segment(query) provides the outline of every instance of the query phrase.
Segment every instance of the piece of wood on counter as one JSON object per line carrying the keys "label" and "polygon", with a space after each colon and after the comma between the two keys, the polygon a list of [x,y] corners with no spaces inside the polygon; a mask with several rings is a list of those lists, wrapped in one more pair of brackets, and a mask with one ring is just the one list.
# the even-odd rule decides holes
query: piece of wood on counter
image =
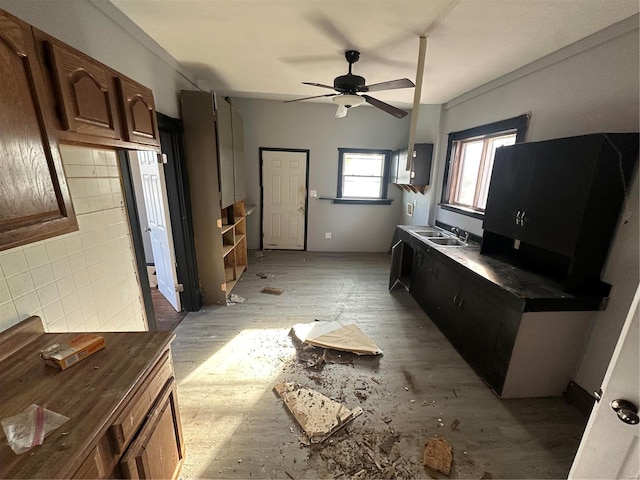
{"label": "piece of wood on counter", "polygon": [[274,390],[278,394],[307,436],[309,443],[321,443],[346,425],[363,412],[359,406],[351,410],[344,405],[334,401],[318,392],[295,383],[280,383],[274,386]]}
{"label": "piece of wood on counter", "polygon": [[424,466],[433,470],[449,475],[451,471],[452,457],[452,447],[446,439],[442,437],[433,437],[427,441],[424,453]]}

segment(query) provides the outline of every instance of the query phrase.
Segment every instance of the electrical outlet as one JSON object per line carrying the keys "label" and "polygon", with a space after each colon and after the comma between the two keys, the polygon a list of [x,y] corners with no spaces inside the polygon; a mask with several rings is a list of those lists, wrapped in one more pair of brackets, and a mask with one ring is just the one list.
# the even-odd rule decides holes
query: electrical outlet
{"label": "electrical outlet", "polygon": [[331,239],[332,237],[332,233],[330,232],[326,232],[325,235],[325,239]]}

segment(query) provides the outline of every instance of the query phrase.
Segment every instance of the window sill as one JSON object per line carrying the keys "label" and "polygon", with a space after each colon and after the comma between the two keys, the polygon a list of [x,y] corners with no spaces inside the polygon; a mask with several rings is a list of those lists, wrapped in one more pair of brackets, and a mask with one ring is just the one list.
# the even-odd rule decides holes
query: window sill
{"label": "window sill", "polygon": [[440,203],[439,206],[441,209],[449,211],[474,218],[482,220],[484,219],[484,213],[478,212],[478,211],[463,207],[449,204]]}
{"label": "window sill", "polygon": [[347,204],[370,205],[390,205],[393,201],[393,199],[376,199],[354,198],[346,198],[324,197],[319,197],[320,200],[329,200],[333,203],[338,204]]}

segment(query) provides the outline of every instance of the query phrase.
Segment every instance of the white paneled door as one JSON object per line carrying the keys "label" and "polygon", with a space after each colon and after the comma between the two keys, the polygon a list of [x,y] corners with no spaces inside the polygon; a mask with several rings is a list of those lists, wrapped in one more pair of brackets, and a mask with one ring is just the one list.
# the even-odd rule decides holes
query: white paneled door
{"label": "white paneled door", "polygon": [[601,400],[595,405],[588,423],[569,475],[569,479],[640,479],[640,426],[638,422],[637,409],[640,405],[640,336],[639,315],[640,287],[637,290],[608,369],[603,380]]}
{"label": "white paneled door", "polygon": [[262,166],[263,200],[262,208],[263,216],[263,249],[303,250],[305,245],[306,215],[307,169],[308,151],[266,150],[262,149],[261,154]]}
{"label": "white paneled door", "polygon": [[129,153],[131,161],[137,161],[139,165],[145,206],[148,222],[148,230],[150,234],[155,267],[158,285],[158,289],[177,311],[181,311],[180,298],[177,289],[177,276],[175,262],[175,256],[166,190],[164,172],[160,167],[157,154],[149,151],[134,151]]}

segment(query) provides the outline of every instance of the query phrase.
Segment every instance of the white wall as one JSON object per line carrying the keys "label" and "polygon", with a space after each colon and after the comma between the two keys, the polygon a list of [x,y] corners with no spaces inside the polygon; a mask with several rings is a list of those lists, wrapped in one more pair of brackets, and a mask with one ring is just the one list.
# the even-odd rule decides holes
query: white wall
{"label": "white wall", "polygon": [[106,0],[79,1],[75,0],[0,0],[0,8],[12,14],[153,90],[157,111],[176,118],[180,116],[178,98],[178,92],[182,89],[196,89],[195,85],[189,78],[182,66],[110,3]]}
{"label": "white wall", "polygon": [[[403,206],[400,219],[398,223],[406,225],[427,225],[432,223],[438,178],[438,152],[441,147],[438,142],[440,137],[440,122],[442,110],[442,105],[425,105],[419,106],[418,118],[415,141],[417,143],[434,143],[434,148],[433,152],[430,185],[424,194],[409,192],[404,191],[402,200]],[[407,203],[414,203],[414,213],[412,218],[406,214],[406,207]],[[446,143],[444,147],[446,150]]]}
{"label": "white wall", "polygon": [[[531,118],[526,140],[533,141],[598,132],[637,132],[639,128],[639,50],[638,17],[635,16],[493,82],[449,102],[444,108],[440,141],[445,147],[440,149],[438,157],[437,199],[441,195],[447,136],[449,132],[462,130],[530,112]],[[615,235],[602,280],[614,285],[607,310],[596,314],[593,332],[574,381],[590,392],[598,390],[639,280],[638,181],[637,176],[628,199],[622,222]],[[482,234],[482,221],[437,208],[437,219],[477,234]]]}
{"label": "white wall", "polygon": [[[338,148],[395,149],[407,144],[409,125],[409,116],[399,120],[373,107],[363,106],[350,110],[347,118],[335,119],[335,105],[328,103],[284,103],[279,101],[233,98],[232,103],[242,115],[244,120],[245,154],[247,181],[247,204],[258,205],[258,210],[248,217],[248,247],[254,249],[259,247],[260,221],[259,147],[310,149],[309,190],[317,190],[319,196],[336,196],[337,185]],[[402,192],[390,184],[387,197],[395,199],[391,205],[350,205],[334,204],[328,200],[309,198],[308,215],[307,246],[308,251],[334,251],[379,252],[388,251],[396,225],[401,216]],[[332,239],[325,239],[325,232],[332,232]]]}

